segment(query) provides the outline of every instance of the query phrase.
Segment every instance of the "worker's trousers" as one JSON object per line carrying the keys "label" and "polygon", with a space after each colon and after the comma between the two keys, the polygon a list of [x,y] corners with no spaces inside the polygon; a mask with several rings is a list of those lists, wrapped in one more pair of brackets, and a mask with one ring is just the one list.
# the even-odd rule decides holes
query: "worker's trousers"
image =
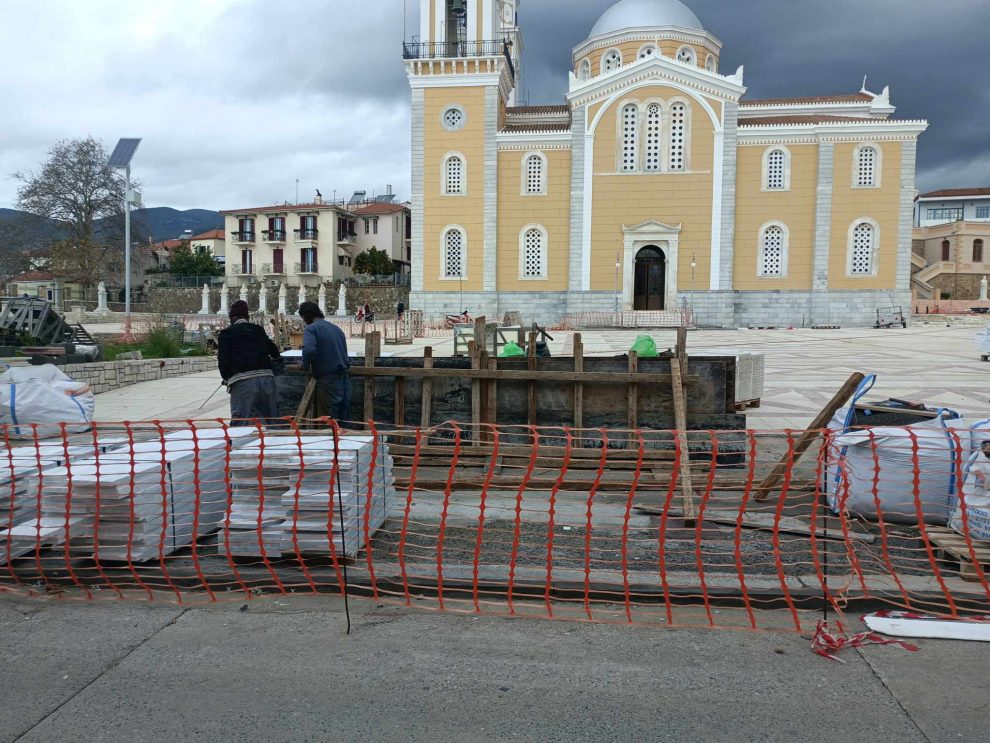
{"label": "worker's trousers", "polygon": [[316,383],[316,395],[317,417],[329,417],[341,422],[352,420],[351,407],[351,382],[349,373],[345,371],[340,373],[317,378]]}
{"label": "worker's trousers", "polygon": [[277,391],[274,377],[269,376],[244,379],[235,383],[230,389],[231,426],[253,426],[274,424],[279,416],[277,397]]}

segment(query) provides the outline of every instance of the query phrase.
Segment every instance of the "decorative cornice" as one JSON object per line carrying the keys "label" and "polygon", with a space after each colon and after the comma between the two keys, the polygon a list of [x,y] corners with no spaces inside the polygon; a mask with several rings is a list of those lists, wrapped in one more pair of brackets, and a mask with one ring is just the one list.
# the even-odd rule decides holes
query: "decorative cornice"
{"label": "decorative cornice", "polygon": [[892,122],[888,120],[875,120],[871,119],[860,122],[829,122],[813,124],[797,124],[773,126],[746,126],[744,121],[739,121],[738,132],[739,144],[811,144],[823,142],[837,142],[860,141],[867,139],[875,141],[902,141],[915,139],[928,128],[928,122],[924,120],[909,120]]}
{"label": "decorative cornice", "polygon": [[707,72],[702,69],[662,57],[653,57],[623,66],[612,72],[603,74],[586,81],[579,81],[571,72],[571,85],[567,98],[572,107],[589,104],[639,82],[652,79],[672,81],[701,93],[732,102],[737,102],[747,89],[732,77]]}
{"label": "decorative cornice", "polygon": [[570,149],[572,142],[572,132],[533,132],[511,133],[499,132],[496,137],[499,150],[557,149]]}

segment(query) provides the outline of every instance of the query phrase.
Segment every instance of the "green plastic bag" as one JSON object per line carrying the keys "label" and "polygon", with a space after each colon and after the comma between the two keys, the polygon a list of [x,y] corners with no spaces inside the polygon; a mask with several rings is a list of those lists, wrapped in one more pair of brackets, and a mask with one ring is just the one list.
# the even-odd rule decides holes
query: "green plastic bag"
{"label": "green plastic bag", "polygon": [[516,342],[508,341],[504,346],[499,356],[501,358],[520,357],[525,356],[525,352]]}
{"label": "green plastic bag", "polygon": [[644,334],[638,337],[630,350],[637,353],[638,357],[643,358],[655,358],[659,355],[654,341],[652,337]]}

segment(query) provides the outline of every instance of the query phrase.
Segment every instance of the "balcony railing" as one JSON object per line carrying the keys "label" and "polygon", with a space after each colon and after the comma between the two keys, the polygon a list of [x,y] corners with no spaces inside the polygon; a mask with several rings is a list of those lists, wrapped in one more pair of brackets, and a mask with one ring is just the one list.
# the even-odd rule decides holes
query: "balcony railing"
{"label": "balcony railing", "polygon": [[315,274],[319,273],[318,266],[318,262],[315,260],[295,264],[295,272],[298,274]]}
{"label": "balcony railing", "polygon": [[243,263],[235,267],[235,271],[236,275],[245,276],[254,276],[254,265],[249,263],[243,265]]}
{"label": "balcony railing", "polygon": [[338,232],[337,239],[338,243],[355,243],[357,236],[357,232]]}
{"label": "balcony railing", "polygon": [[305,241],[310,240],[317,240],[319,235],[319,229],[296,229],[294,232],[296,240],[301,240]]}
{"label": "balcony railing", "polygon": [[284,263],[262,264],[262,275],[284,275],[285,273]]}
{"label": "balcony railing", "polygon": [[263,238],[266,242],[284,242],[286,239],[286,230],[266,230],[262,232]]}
{"label": "balcony railing", "polygon": [[256,233],[252,231],[233,231],[232,235],[235,243],[252,243],[256,242]]}
{"label": "balcony railing", "polygon": [[515,71],[511,56],[511,43],[506,40],[490,40],[486,41],[474,41],[422,42],[403,42],[403,58],[407,60],[486,57],[494,57],[502,54],[508,63],[511,75],[515,78]]}

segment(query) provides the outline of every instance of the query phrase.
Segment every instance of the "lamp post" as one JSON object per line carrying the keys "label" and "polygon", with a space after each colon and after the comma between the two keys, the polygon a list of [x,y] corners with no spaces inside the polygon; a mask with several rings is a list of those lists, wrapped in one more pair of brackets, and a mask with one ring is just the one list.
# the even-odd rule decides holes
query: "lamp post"
{"label": "lamp post", "polygon": [[141,138],[122,138],[118,142],[108,161],[108,167],[125,170],[125,196],[124,205],[125,227],[124,245],[125,261],[125,315],[129,317],[131,300],[131,279],[130,254],[131,250],[130,227],[130,213],[132,206],[140,208],[141,204],[141,197],[139,193],[132,190],[130,179],[130,165],[134,155],[141,141]]}

